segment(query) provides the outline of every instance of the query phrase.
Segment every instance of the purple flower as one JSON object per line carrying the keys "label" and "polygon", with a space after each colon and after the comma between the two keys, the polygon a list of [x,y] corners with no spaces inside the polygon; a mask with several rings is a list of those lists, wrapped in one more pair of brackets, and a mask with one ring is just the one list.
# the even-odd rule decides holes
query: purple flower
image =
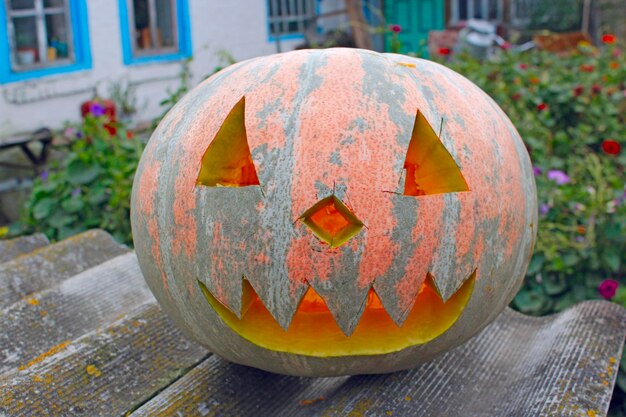
{"label": "purple flower", "polygon": [[71,196],[73,197],[77,197],[81,195],[81,190],[80,188],[76,188],[72,191]]}
{"label": "purple flower", "polygon": [[77,132],[76,134],[76,138],[80,138],[79,139],[82,137],[82,133],[81,132]]}
{"label": "purple flower", "polygon": [[553,181],[558,185],[562,185],[567,184],[570,182],[570,178],[565,172],[558,170],[550,170],[547,174],[547,178],[552,181]]}
{"label": "purple flower", "polygon": [[46,170],[45,170],[41,172],[39,176],[43,181],[47,181],[49,177],[49,172]]}
{"label": "purple flower", "polygon": [[545,215],[549,212],[551,207],[550,206],[549,204],[544,203],[540,205],[539,210],[540,214]]}
{"label": "purple flower", "polygon": [[93,116],[98,117],[102,116],[105,114],[105,110],[103,106],[98,103],[92,103],[90,106],[89,110],[92,115],[93,113]]}
{"label": "purple flower", "polygon": [[610,279],[606,279],[599,285],[598,290],[602,297],[608,300],[612,299],[614,297],[619,286],[619,284],[616,280]]}
{"label": "purple flower", "polygon": [[533,172],[535,176],[539,176],[543,173],[542,172],[541,168],[537,166],[533,166]]}

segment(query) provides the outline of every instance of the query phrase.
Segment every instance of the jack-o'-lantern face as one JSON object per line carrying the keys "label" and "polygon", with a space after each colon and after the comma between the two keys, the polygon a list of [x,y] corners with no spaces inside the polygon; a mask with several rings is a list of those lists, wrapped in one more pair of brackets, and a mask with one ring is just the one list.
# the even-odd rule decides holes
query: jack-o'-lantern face
{"label": "jack-o'-lantern face", "polygon": [[[354,329],[347,329],[348,335],[339,328],[322,297],[310,286],[300,300],[296,311],[287,329],[282,328],[267,309],[244,274],[242,304],[239,316],[232,312],[217,299],[199,279],[198,283],[210,304],[233,330],[251,342],[268,349],[306,355],[320,356],[367,355],[395,352],[409,346],[425,343],[447,330],[459,317],[471,294],[475,275],[471,275],[456,293],[444,303],[430,275],[425,277],[412,308],[402,323],[394,323],[374,289],[370,288],[358,323]],[[470,191],[468,186],[453,158],[441,143],[425,117],[417,111],[402,171],[398,173],[398,182],[403,183],[402,194],[406,198],[419,198],[425,195]],[[217,187],[261,187],[248,143],[245,121],[245,98],[242,98],[230,112],[203,156],[197,182],[198,186]],[[307,227],[325,251],[338,251],[368,225],[331,191],[294,220]],[[391,193],[384,190],[370,190],[371,193]],[[290,217],[291,212],[274,215]],[[368,192],[365,187],[358,192]],[[315,255],[309,261],[315,262]]]}
{"label": "jack-o'-lantern face", "polygon": [[331,49],[295,52],[253,59],[227,68],[199,85],[169,112],[154,133],[142,157],[133,188],[132,223],[136,253],[148,284],[168,315],[190,336],[226,359],[276,372],[300,375],[332,375],[389,371],[411,367],[465,341],[489,322],[508,304],[522,281],[533,247],[537,210],[532,168],[522,141],[506,116],[482,91],[461,76],[434,63],[404,56],[349,49]]}

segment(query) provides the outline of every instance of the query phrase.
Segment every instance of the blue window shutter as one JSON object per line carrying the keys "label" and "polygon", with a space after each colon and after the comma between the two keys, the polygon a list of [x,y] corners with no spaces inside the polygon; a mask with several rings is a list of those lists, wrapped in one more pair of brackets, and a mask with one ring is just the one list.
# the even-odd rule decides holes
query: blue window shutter
{"label": "blue window shutter", "polygon": [[86,0],[69,0],[69,19],[72,27],[75,62],[67,65],[21,71],[13,71],[11,67],[10,54],[11,54],[7,22],[6,2],[0,2],[0,84],[15,82],[44,77],[52,75],[90,69],[92,64],[88,22],[88,14]]}
{"label": "blue window shutter", "polygon": [[175,0],[176,7],[178,42],[178,51],[160,55],[153,55],[138,57],[133,56],[131,41],[131,33],[129,23],[129,14],[127,0],[118,0],[119,8],[123,61],[125,65],[135,65],[182,60],[192,55],[192,42],[190,18],[188,0]]}

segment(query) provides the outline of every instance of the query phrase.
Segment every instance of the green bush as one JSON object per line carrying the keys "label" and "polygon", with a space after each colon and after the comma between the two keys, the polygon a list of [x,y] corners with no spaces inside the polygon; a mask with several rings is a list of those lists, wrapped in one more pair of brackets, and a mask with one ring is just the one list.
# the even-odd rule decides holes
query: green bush
{"label": "green bush", "polygon": [[[537,50],[521,53],[503,52],[490,61],[480,62],[462,54],[445,63],[481,86],[505,111],[516,126],[530,153],[534,166],[538,191],[540,221],[536,246],[523,287],[514,300],[513,306],[526,314],[541,315],[560,311],[582,300],[606,297],[626,307],[626,148],[626,91],[626,60],[611,36],[605,36],[606,44],[599,48],[582,44],[576,53],[565,57]],[[626,359],[624,359],[613,406],[613,415],[626,415]]]}
{"label": "green bush", "polygon": [[67,128],[66,134],[72,142],[62,163],[52,166],[49,171],[45,171],[35,180],[31,196],[27,204],[23,221],[29,229],[43,232],[52,240],[59,240],[91,228],[101,228],[111,233],[119,242],[132,244],[129,215],[130,207],[130,195],[133,178],[143,147],[140,141],[136,138],[119,123],[110,121],[96,105],[92,112],[86,116],[83,123],[79,126]]}

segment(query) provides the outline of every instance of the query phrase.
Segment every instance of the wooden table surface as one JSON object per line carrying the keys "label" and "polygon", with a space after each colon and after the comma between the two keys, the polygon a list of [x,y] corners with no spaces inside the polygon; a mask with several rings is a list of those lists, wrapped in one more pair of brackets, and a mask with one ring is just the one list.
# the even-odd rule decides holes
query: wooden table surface
{"label": "wooden table surface", "polygon": [[408,371],[391,374],[328,378],[301,378],[276,375],[226,362],[183,337],[163,314],[143,281],[134,253],[116,243],[103,231],[91,231],[51,245],[40,235],[0,243],[0,417],[27,416],[211,416],[236,417],[325,416],[425,416],[429,417],[560,416],[606,416],[626,332],[626,311],[615,304],[602,301],[586,301],[558,315],[537,318],[525,316],[508,309],[471,341],[427,364]]}

